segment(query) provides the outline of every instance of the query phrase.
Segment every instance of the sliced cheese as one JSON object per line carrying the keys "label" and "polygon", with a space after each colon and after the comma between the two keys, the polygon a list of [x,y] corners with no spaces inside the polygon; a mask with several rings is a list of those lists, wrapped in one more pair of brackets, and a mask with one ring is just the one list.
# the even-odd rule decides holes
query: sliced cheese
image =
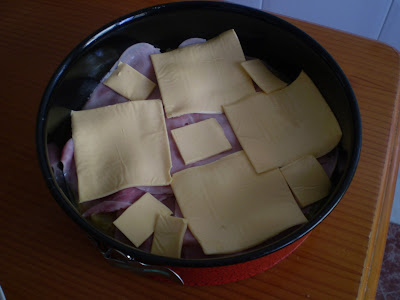
{"label": "sliced cheese", "polygon": [[171,181],[170,170],[172,166],[166,127],[161,100],[144,100],[142,101],[131,101],[119,104],[88,110],[72,112],[72,136],[74,143],[74,152],[78,179],[79,201],[83,202],[103,197],[128,187],[139,186],[168,185]]}
{"label": "sliced cheese", "polygon": [[180,153],[186,165],[187,164],[193,163],[231,149],[233,148],[225,135],[223,129],[215,118],[211,118],[200,122],[172,130],[172,135],[178,147]]}
{"label": "sliced cheese", "polygon": [[153,254],[170,257],[176,258],[180,258],[184,235],[186,231],[187,227],[187,220],[182,218],[175,217],[166,215],[159,215],[156,223],[152,245],[151,252]]}
{"label": "sliced cheese", "polygon": [[291,192],[278,168],[268,173],[257,174],[242,150],[212,163],[183,170],[173,175],[172,188],[183,215],[188,221],[189,228],[200,244],[205,254],[227,254],[247,249],[260,243],[290,227],[307,222],[291,193]]}
{"label": "sliced cheese", "polygon": [[113,72],[103,83],[107,86],[128,99],[133,100],[142,100],[147,98],[151,93],[156,86],[153,82],[136,70],[129,65],[123,62],[119,62],[118,66]]}
{"label": "sliced cheese", "polygon": [[282,173],[300,206],[304,207],[313,203],[329,195],[331,187],[331,183],[329,178],[320,164],[315,157],[308,155],[293,162],[285,166],[280,169]]}
{"label": "sliced cheese", "polygon": [[329,152],[339,143],[342,133],[339,125],[333,113],[315,85],[305,73],[301,72],[298,78],[287,87],[271,94],[257,93],[244,98],[236,103],[224,107],[225,113],[241,145],[258,173],[281,167],[296,159],[308,154],[319,157]]}
{"label": "sliced cheese", "polygon": [[254,81],[264,92],[268,94],[281,89],[287,86],[287,83],[281,80],[272,73],[264,64],[261,60],[257,59],[252,59],[254,60],[250,60],[240,63],[249,75]]}
{"label": "sliced cheese", "polygon": [[147,193],[126,209],[113,223],[137,248],[153,233],[158,215],[171,215],[172,211],[149,193]]}
{"label": "sliced cheese", "polygon": [[251,79],[240,65],[245,59],[239,40],[234,30],[230,30],[204,43],[192,45],[164,53],[151,55],[167,117],[174,117],[189,113],[222,113],[222,105],[232,103],[244,96],[256,92]]}

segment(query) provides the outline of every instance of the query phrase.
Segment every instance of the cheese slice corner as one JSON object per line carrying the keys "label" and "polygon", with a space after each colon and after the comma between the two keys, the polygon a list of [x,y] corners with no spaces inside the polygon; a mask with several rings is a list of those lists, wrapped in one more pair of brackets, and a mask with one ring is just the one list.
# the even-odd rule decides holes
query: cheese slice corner
{"label": "cheese slice corner", "polygon": [[154,234],[151,251],[152,254],[176,258],[180,258],[184,235],[186,231],[187,227],[187,220],[185,219],[162,214],[158,216],[155,227]]}
{"label": "cheese slice corner", "polygon": [[257,59],[253,59],[240,63],[249,75],[254,81],[264,92],[268,94],[281,89],[287,86],[287,83],[281,80],[272,73],[265,65],[261,60]]}
{"label": "cheese slice corner", "polygon": [[117,67],[107,79],[102,83],[104,84],[118,93],[123,96],[130,100],[142,100],[147,98],[155,88],[156,84],[139,72],[126,63],[119,62]]}
{"label": "cheese slice corner", "polygon": [[331,188],[331,183],[329,178],[323,168],[315,157],[311,155],[307,155],[285,166],[280,169],[282,173],[300,206],[303,207],[307,206],[328,196]]}
{"label": "cheese slice corner", "polygon": [[136,247],[139,247],[154,231],[158,215],[168,215],[172,214],[172,211],[149,193],[147,193],[126,209],[113,223]]}

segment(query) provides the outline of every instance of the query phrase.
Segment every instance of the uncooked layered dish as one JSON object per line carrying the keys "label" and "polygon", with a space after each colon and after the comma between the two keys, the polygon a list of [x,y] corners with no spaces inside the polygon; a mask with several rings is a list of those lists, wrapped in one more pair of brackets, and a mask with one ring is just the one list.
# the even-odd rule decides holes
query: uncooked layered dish
{"label": "uncooked layered dish", "polygon": [[291,228],[307,223],[307,212],[311,204],[323,200],[330,194],[332,186],[330,179],[336,165],[338,154],[337,148],[342,136],[342,131],[333,113],[311,78],[302,70],[291,83],[279,78],[279,70],[270,69],[269,62],[246,56],[236,33],[232,28],[209,40],[197,37],[182,41],[178,48],[163,52],[149,43],[137,43],[127,48],[94,90],[83,107],[70,113],[72,136],[60,151],[55,145],[48,145],[50,161],[57,182],[64,181],[82,216],[101,231],[124,243],[156,255],[186,259],[214,257],[239,253],[256,246]]}

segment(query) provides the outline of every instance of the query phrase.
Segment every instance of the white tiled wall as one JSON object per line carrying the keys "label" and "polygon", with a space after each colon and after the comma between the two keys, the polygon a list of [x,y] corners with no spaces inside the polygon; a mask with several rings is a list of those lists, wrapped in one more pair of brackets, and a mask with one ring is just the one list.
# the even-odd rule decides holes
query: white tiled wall
{"label": "white tiled wall", "polygon": [[[284,15],[341,30],[366,37],[379,40],[388,44],[400,51],[400,0],[337,0],[333,1],[323,0],[230,0],[232,2]],[[391,221],[400,225],[400,172],[397,180],[396,189],[391,217]]]}
{"label": "white tiled wall", "polygon": [[400,51],[400,0],[394,0],[391,6],[379,36],[379,40],[389,44],[396,48]]}
{"label": "white tiled wall", "polygon": [[315,0],[285,0],[281,1],[273,0],[263,0],[262,9],[269,11],[289,16],[334,28],[375,39],[378,38],[381,29],[383,25],[391,4],[391,0],[337,0],[333,1]]}
{"label": "white tiled wall", "polygon": [[400,0],[335,0],[335,1],[321,0],[227,0],[230,2],[268,11],[279,14],[334,28],[373,39],[377,39],[386,43],[396,48],[400,51]]}

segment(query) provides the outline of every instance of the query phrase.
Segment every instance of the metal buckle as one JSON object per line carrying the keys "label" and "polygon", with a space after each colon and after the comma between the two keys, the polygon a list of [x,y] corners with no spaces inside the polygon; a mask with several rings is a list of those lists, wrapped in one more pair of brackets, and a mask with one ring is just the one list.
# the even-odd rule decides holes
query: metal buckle
{"label": "metal buckle", "polygon": [[139,274],[146,275],[152,275],[150,274],[160,275],[170,280],[178,283],[184,286],[184,282],[178,274],[174,271],[169,268],[161,266],[145,264],[136,260],[131,256],[126,254],[119,250],[112,248],[107,247],[90,236],[88,234],[88,239],[94,243],[94,244],[102,254],[104,257],[111,265],[127,269]]}

